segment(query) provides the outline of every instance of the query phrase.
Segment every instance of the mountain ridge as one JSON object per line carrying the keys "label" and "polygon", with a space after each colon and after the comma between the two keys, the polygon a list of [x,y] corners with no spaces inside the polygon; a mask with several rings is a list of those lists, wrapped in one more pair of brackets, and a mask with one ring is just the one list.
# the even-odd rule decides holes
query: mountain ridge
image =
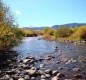
{"label": "mountain ridge", "polygon": [[[86,23],[66,23],[68,24],[56,25],[49,27],[53,29],[58,29],[60,27],[64,27],[62,26],[73,28],[75,27],[86,26]],[[23,27],[23,29],[30,30],[44,30],[42,29],[46,27],[44,27]]]}

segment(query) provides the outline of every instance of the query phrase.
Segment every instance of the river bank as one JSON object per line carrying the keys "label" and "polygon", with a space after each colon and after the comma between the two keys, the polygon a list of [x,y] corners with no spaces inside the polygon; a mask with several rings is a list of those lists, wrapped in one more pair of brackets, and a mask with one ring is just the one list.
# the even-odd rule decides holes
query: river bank
{"label": "river bank", "polygon": [[52,38],[46,38],[42,37],[39,39],[42,39],[50,41],[55,41],[67,43],[71,43],[78,44],[82,44],[82,45],[86,44],[86,40],[79,40],[67,38],[56,38],[58,39]]}
{"label": "river bank", "polygon": [[[1,59],[0,61],[2,64],[0,66],[0,80],[85,80],[86,78],[86,56],[85,52],[86,52],[85,46],[81,46],[77,45],[60,43],[53,41],[40,40],[39,38],[35,37],[27,37],[29,38],[24,38],[19,46],[15,47],[14,46],[14,51],[12,51],[6,52],[6,56],[8,56],[7,60],[5,56],[4,60],[3,59],[3,57],[0,58]],[[5,63],[4,67],[3,68],[3,63]],[[2,62],[3,60],[4,62]],[[38,45],[40,46],[37,46]]]}

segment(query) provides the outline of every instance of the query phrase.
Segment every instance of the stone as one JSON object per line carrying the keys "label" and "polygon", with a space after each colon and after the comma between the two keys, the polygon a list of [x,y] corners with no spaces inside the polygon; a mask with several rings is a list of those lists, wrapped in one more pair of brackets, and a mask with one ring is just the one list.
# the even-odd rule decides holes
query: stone
{"label": "stone", "polygon": [[15,74],[16,74],[16,71],[14,70],[8,70],[10,71],[6,71],[6,74],[10,75]]}
{"label": "stone", "polygon": [[45,79],[47,77],[45,75],[41,75],[41,79]]}
{"label": "stone", "polygon": [[72,62],[73,61],[69,60],[65,63],[67,64],[71,64]]}
{"label": "stone", "polygon": [[44,73],[48,74],[52,74],[52,71],[49,69],[48,69],[44,71],[46,72]]}
{"label": "stone", "polygon": [[64,68],[62,67],[58,67],[59,70],[62,70]]}
{"label": "stone", "polygon": [[35,67],[31,67],[32,70],[36,70],[36,68]]}
{"label": "stone", "polygon": [[10,76],[9,75],[5,75],[4,78],[6,79],[10,79]]}
{"label": "stone", "polygon": [[11,80],[13,80],[13,78],[8,79]]}
{"label": "stone", "polygon": [[35,74],[37,70],[33,70],[31,69],[29,70],[25,70],[27,74],[28,73],[30,75],[35,75]]}
{"label": "stone", "polygon": [[28,57],[25,58],[28,59],[34,59],[34,60],[36,59],[32,56],[28,56]]}
{"label": "stone", "polygon": [[18,80],[19,76],[18,75],[14,75],[13,78],[13,80]]}
{"label": "stone", "polygon": [[30,59],[24,59],[23,62],[24,63],[30,62]]}
{"label": "stone", "polygon": [[61,61],[57,61],[56,64],[59,64],[60,62]]}
{"label": "stone", "polygon": [[65,77],[65,75],[61,73],[58,73],[57,76],[59,78]]}
{"label": "stone", "polygon": [[43,80],[47,80],[45,79],[40,79]]}
{"label": "stone", "polygon": [[62,58],[62,61],[67,62],[68,60],[68,58]]}
{"label": "stone", "polygon": [[55,69],[52,73],[53,76],[56,76],[59,72],[56,70]]}
{"label": "stone", "polygon": [[46,60],[51,60],[52,58],[51,57],[47,57],[47,58],[44,59]]}
{"label": "stone", "polygon": [[40,64],[40,68],[44,68],[44,64]]}
{"label": "stone", "polygon": [[76,78],[81,79],[83,76],[80,74],[78,74],[73,76]]}
{"label": "stone", "polygon": [[23,69],[30,69],[32,68],[28,65],[23,64],[22,67],[23,65]]}
{"label": "stone", "polygon": [[44,60],[45,59],[40,58],[40,59],[37,60],[40,61],[40,62]]}
{"label": "stone", "polygon": [[35,80],[35,77],[31,77],[31,80]]}
{"label": "stone", "polygon": [[55,76],[51,79],[54,80],[61,80],[56,76]]}
{"label": "stone", "polygon": [[29,75],[25,75],[24,79],[26,80],[30,80],[30,76]]}
{"label": "stone", "polygon": [[44,71],[40,70],[37,72],[41,75],[45,74]]}
{"label": "stone", "polygon": [[80,68],[74,68],[73,71],[77,71],[76,72],[80,71]]}
{"label": "stone", "polygon": [[20,78],[17,80],[24,80],[24,78]]}
{"label": "stone", "polygon": [[72,79],[64,79],[67,80],[74,80]]}
{"label": "stone", "polygon": [[46,77],[49,78],[52,76],[49,74],[45,74]]}

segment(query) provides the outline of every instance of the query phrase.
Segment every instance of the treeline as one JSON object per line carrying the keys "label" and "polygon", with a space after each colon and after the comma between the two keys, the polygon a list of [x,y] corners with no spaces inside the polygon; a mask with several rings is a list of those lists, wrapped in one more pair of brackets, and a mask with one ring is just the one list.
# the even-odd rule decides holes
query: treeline
{"label": "treeline", "polygon": [[22,32],[19,28],[18,30],[18,25],[17,25],[13,16],[11,12],[9,7],[5,4],[4,4],[2,0],[0,0],[0,50],[4,50],[9,49],[14,46],[18,44],[19,43],[21,38],[22,38]]}
{"label": "treeline", "polygon": [[43,38],[48,39],[55,40],[59,39],[63,39],[76,40],[86,40],[86,26],[81,26],[79,27],[72,28],[66,27],[61,27],[56,30],[54,30],[48,27],[44,28],[43,33]]}

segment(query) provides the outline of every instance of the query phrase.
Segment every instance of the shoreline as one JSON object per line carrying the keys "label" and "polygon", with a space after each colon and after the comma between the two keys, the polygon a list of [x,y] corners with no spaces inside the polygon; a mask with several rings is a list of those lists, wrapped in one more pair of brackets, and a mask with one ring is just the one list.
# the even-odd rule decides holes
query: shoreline
{"label": "shoreline", "polygon": [[86,44],[86,40],[77,40],[71,39],[73,40],[66,38],[60,38],[56,39],[48,38],[41,37],[40,39],[42,39],[50,41],[55,41],[67,43],[71,43],[78,44],[82,44],[82,45]]}

